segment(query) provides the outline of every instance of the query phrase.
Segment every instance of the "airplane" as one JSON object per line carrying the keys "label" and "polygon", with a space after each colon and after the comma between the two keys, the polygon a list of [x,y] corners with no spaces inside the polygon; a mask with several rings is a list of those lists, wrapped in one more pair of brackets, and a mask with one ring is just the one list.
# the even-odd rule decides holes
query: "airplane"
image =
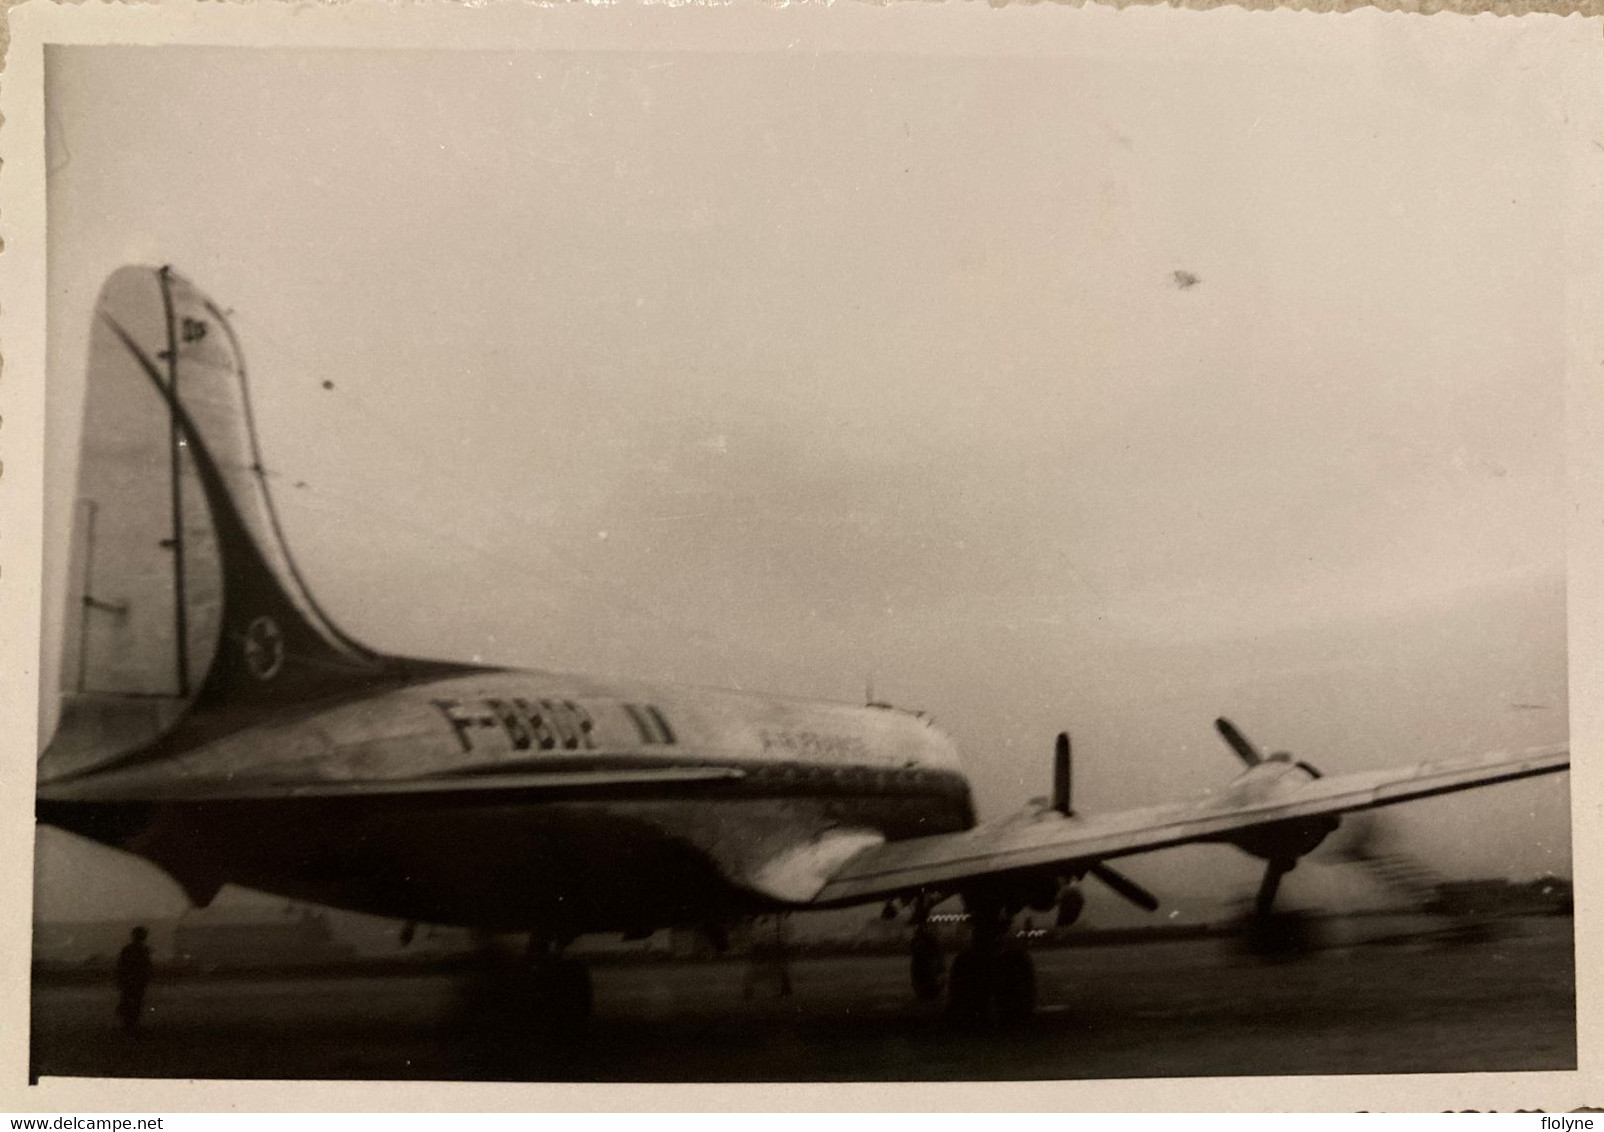
{"label": "airplane", "polygon": [[913,984],[926,997],[942,993],[926,920],[939,901],[961,897],[971,940],[944,973],[950,1011],[963,1018],[1017,1021],[1033,1012],[1036,982],[1028,954],[1006,942],[1009,920],[1027,907],[1074,920],[1087,876],[1150,912],[1159,901],[1109,862],[1191,842],[1230,845],[1266,862],[1254,908],[1269,923],[1280,881],[1350,813],[1568,769],[1565,744],[1328,777],[1285,752],[1263,753],[1223,718],[1215,726],[1245,768],[1218,791],[1174,803],[1092,815],[1073,808],[1069,734],[1056,737],[1051,798],[1003,820],[978,822],[957,746],[926,715],[877,703],[859,705],[389,655],[344,633],[312,595],[284,539],[257,438],[240,346],[225,312],[170,267],[117,269],[99,293],[91,330],[73,543],[76,580],[63,647],[61,724],[38,763],[37,820],[153,861],[203,906],[227,883],[397,920],[527,935],[532,1010],[554,1025],[578,1024],[591,1010],[591,977],[564,949],[579,934],[618,933],[633,939],[672,925],[709,930],[758,916],[881,902],[914,924]]}

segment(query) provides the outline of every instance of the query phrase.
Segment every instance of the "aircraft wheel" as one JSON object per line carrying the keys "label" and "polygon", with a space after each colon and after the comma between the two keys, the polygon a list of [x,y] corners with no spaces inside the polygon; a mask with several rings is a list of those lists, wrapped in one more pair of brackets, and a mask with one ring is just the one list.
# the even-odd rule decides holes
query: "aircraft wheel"
{"label": "aircraft wheel", "polygon": [[910,967],[911,979],[916,996],[921,1000],[930,1001],[940,998],[945,980],[945,962],[939,943],[933,936],[921,937],[916,935],[911,948]]}
{"label": "aircraft wheel", "polygon": [[551,1023],[558,1027],[582,1024],[591,1014],[593,1002],[593,986],[590,973],[585,964],[571,959],[562,959],[552,964],[541,974],[543,1007]]}
{"label": "aircraft wheel", "polygon": [[1025,950],[1007,950],[996,957],[995,995],[997,1020],[1005,1024],[1017,1024],[1030,1018],[1035,1012],[1037,990],[1033,959]]}
{"label": "aircraft wheel", "polygon": [[967,949],[954,956],[948,976],[948,1013],[956,1022],[979,1023],[987,1021],[990,1015],[990,975],[988,957],[972,949]]}
{"label": "aircraft wheel", "polygon": [[1033,1014],[1036,1006],[1036,980],[1033,961],[1028,953],[1018,948],[990,954],[969,949],[955,955],[948,977],[948,1012],[956,1021],[980,1024],[994,1022],[1006,1025],[1022,1022]]}

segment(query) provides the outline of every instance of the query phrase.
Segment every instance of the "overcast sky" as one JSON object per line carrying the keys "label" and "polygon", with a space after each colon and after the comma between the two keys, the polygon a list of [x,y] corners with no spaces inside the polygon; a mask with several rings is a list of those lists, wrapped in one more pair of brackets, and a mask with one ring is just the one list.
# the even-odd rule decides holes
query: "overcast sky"
{"label": "overcast sky", "polygon": [[[251,372],[262,443],[292,547],[321,604],[353,635],[388,651],[857,700],[871,674],[877,696],[931,711],[964,749],[984,817],[1045,791],[1053,732],[1076,731],[1078,801],[1088,811],[1148,803],[1213,786],[1240,768],[1209,727],[1217,713],[1332,772],[1566,738],[1563,358],[1559,130],[1536,71],[1492,89],[1394,39],[1327,34],[1320,52],[1264,52],[1265,36],[1301,34],[1292,20],[1197,60],[777,52],[638,54],[56,48],[49,59],[51,402],[58,424],[47,579],[60,576],[88,315],[102,279],[123,262],[171,263],[232,313]],[[1452,872],[1569,871],[1565,781],[1551,778],[1399,811],[1408,843]],[[52,832],[41,843],[42,912],[77,918],[181,897]],[[1250,890],[1258,867],[1222,848],[1133,864],[1132,873],[1170,889]]]}

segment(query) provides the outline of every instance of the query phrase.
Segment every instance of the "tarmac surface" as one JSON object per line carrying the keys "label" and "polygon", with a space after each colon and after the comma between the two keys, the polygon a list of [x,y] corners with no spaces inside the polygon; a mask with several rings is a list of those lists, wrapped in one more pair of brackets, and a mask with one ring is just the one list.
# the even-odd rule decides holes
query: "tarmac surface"
{"label": "tarmac surface", "polygon": [[33,1068],[37,1076],[341,1079],[631,1081],[942,1080],[1073,1079],[1157,1076],[1549,1070],[1576,1067],[1573,920],[1535,917],[1498,922],[1492,938],[1457,943],[1418,935],[1355,946],[1336,946],[1279,963],[1249,958],[1224,938],[1034,951],[1042,1006],[1037,1018],[1014,1028],[962,1028],[910,993],[905,955],[800,958],[791,965],[795,993],[784,998],[765,980],[746,998],[749,967],[739,960],[596,965],[595,1016],[582,1034],[548,1042],[512,1043],[473,1024],[483,992],[448,974],[167,977],[152,984],[146,1028],[132,1036],[115,1029],[110,982],[36,979],[32,999]]}

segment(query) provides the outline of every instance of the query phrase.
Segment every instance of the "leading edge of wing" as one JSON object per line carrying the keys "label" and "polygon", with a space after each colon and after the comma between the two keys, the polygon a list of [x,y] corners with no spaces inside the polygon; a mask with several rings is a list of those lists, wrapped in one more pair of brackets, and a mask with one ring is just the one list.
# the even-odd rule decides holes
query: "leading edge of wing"
{"label": "leading edge of wing", "polygon": [[1049,812],[1037,820],[1023,823],[1015,819],[982,824],[968,831],[892,842],[866,849],[845,862],[814,896],[812,904],[829,905],[868,901],[927,886],[950,885],[979,877],[1057,865],[1084,863],[1203,841],[1218,840],[1232,833],[1277,822],[1372,808],[1564,770],[1569,766],[1568,744],[1418,763],[1411,766],[1315,779],[1293,795],[1243,805],[1214,794],[1190,801],[1069,819]]}

